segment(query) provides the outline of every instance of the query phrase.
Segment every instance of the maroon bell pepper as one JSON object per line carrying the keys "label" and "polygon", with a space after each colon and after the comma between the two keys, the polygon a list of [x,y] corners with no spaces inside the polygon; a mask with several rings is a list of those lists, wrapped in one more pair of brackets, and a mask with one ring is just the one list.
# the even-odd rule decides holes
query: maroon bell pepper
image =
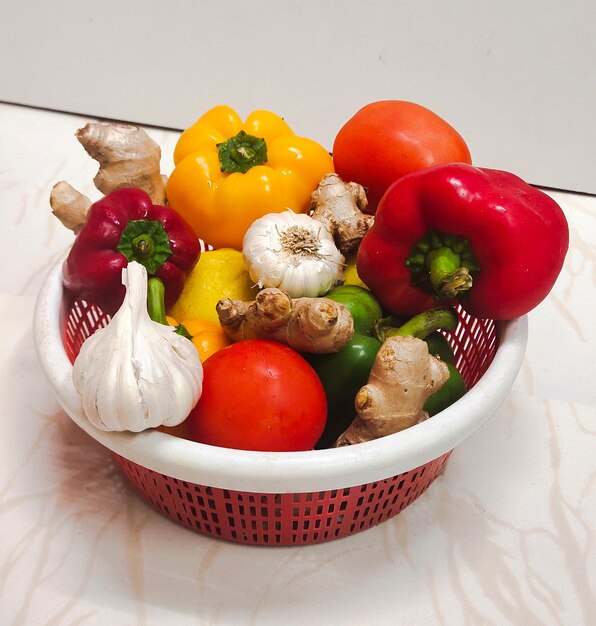
{"label": "maroon bell pepper", "polygon": [[439,302],[454,303],[459,301],[470,314],[480,318],[513,319],[530,311],[546,297],[561,271],[569,241],[568,225],[562,210],[552,198],[509,172],[478,168],[464,164],[447,164],[419,171],[397,180],[387,191],[379,204],[374,224],[361,243],[357,258],[357,272],[388,313],[407,317],[436,306]]}
{"label": "maroon bell pepper", "polygon": [[97,305],[106,313],[113,315],[118,309],[123,301],[125,289],[122,284],[121,271],[133,259],[145,266],[149,276],[156,276],[164,282],[166,306],[173,304],[180,295],[186,275],[194,266],[199,258],[200,246],[196,236],[190,227],[177,213],[167,206],[154,205],[148,194],[137,188],[123,188],[113,192],[93,204],[90,208],[86,223],[77,236],[63,267],[63,283],[67,292]]}

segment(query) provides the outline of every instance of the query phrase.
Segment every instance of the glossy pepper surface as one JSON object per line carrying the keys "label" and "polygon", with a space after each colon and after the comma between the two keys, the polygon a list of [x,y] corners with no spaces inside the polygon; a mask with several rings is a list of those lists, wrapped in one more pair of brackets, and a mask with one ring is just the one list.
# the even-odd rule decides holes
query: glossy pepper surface
{"label": "glossy pepper surface", "polygon": [[166,306],[173,304],[181,293],[186,274],[195,266],[200,253],[200,245],[190,226],[173,210],[166,206],[154,205],[148,194],[137,188],[123,188],[108,194],[90,207],[86,223],[77,236],[63,267],[63,280],[65,288],[70,294],[94,303],[106,313],[112,315],[119,309],[124,297],[125,289],[121,281],[121,271],[133,259],[145,266],[149,276],[158,276],[164,282]]}
{"label": "glossy pepper surface", "polygon": [[209,320],[199,319],[188,319],[181,322],[182,326],[184,326],[192,337],[192,341],[198,351],[201,362],[205,362],[211,355],[228,346],[232,343],[219,324]]}
{"label": "glossy pepper surface", "polygon": [[199,238],[216,248],[229,247],[241,250],[244,234],[254,220],[264,215],[289,209],[299,213],[308,211],[310,207],[310,195],[316,188],[323,175],[333,171],[333,162],[328,152],[316,142],[296,135],[281,117],[268,111],[254,111],[243,121],[235,111],[227,106],[221,105],[210,110],[181,135],[174,152],[175,168],[167,183],[167,195],[169,204],[190,223]]}
{"label": "glossy pepper surface", "polygon": [[453,403],[463,395],[467,389],[463,378],[455,366],[455,357],[452,346],[447,339],[438,329],[451,332],[455,331],[459,323],[459,317],[453,308],[444,306],[430,309],[416,315],[397,327],[392,327],[383,320],[376,326],[375,333],[380,340],[393,336],[414,336],[427,342],[429,354],[441,359],[447,364],[450,374],[448,381],[428,399],[424,406],[424,410],[433,415]]}
{"label": "glossy pepper surface", "polygon": [[455,366],[451,363],[447,362],[446,364],[449,370],[449,378],[446,383],[427,400],[423,408],[431,417],[449,406],[461,398],[467,392],[467,387],[462,376]]}
{"label": "glossy pepper surface", "polygon": [[231,344],[231,340],[227,337],[220,324],[208,320],[198,319],[190,319],[179,322],[173,317],[166,315],[165,310],[164,287],[163,283],[157,276],[148,280],[147,306],[150,318],[155,322],[173,327],[177,333],[191,340],[198,352],[201,363],[205,362],[210,355]]}
{"label": "glossy pepper surface", "polygon": [[569,233],[564,213],[554,200],[515,175],[504,171],[477,168],[466,164],[448,164],[413,173],[395,182],[381,199],[373,226],[361,243],[357,259],[358,273],[387,311],[397,315],[410,316],[444,302],[459,301],[468,312],[476,317],[506,320],[524,315],[540,303],[550,291],[561,270],[568,247]]}
{"label": "glossy pepper surface", "polygon": [[[429,350],[432,354],[441,353],[453,359],[451,348],[442,335],[435,336],[435,329],[455,330],[458,323],[458,316],[451,308],[443,307],[425,312],[415,317],[398,327],[390,326],[383,320],[380,304],[368,290],[360,287],[343,285],[329,292],[325,296],[346,306],[354,319],[354,336],[346,346],[336,353],[323,355],[309,355],[307,359],[321,380],[327,398],[328,410],[325,429],[315,448],[330,448],[350,424],[355,416],[354,399],[359,389],[367,383],[374,360],[384,340],[391,335],[408,335],[429,340]],[[445,385],[448,389],[431,407],[445,406],[459,398],[458,372],[453,366],[453,377]]]}
{"label": "glossy pepper surface", "polygon": [[308,355],[307,359],[316,372],[323,386],[327,400],[327,419],[324,431],[316,445],[319,449],[331,447],[352,421],[355,415],[354,400],[357,391],[366,383],[376,355],[382,344],[380,340],[373,335],[376,324],[381,320],[382,310],[376,298],[367,290],[358,286],[343,285],[328,292],[325,296],[344,305],[350,312],[354,321],[354,335],[348,344],[336,353],[321,355]]}
{"label": "glossy pepper surface", "polygon": [[453,349],[445,336],[438,331],[435,331],[428,335],[424,339],[428,345],[430,354],[439,358],[445,362],[450,364],[454,364],[455,360]]}

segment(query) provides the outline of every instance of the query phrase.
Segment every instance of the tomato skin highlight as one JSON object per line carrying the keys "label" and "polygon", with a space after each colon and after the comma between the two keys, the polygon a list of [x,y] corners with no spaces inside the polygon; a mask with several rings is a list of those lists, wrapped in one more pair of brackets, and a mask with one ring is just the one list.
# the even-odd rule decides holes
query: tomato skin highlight
{"label": "tomato skin highlight", "polygon": [[305,359],[289,347],[273,341],[255,339],[238,342],[218,351],[205,361],[203,389],[200,400],[185,422],[189,438],[202,443],[236,449],[263,451],[296,451],[312,449],[325,427],[327,408],[325,393],[317,375]]}
{"label": "tomato skin highlight", "polygon": [[373,214],[383,194],[394,181],[414,171],[452,162],[472,163],[470,152],[464,140],[456,130],[443,119],[428,109],[412,102],[393,100],[372,102],[360,109],[339,131],[335,139],[333,149],[333,159],[336,172],[346,181],[354,181],[365,187],[369,203],[367,211]]}

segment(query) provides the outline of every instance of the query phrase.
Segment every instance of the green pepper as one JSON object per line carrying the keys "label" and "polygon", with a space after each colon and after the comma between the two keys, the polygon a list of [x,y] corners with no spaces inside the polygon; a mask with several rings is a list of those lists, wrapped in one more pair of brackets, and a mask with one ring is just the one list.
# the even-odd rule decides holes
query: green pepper
{"label": "green pepper", "polygon": [[325,297],[341,304],[345,306],[350,312],[354,321],[354,335],[372,335],[377,325],[381,320],[383,312],[379,303],[369,290],[355,285],[342,285],[326,293]]}
{"label": "green pepper", "polygon": [[305,355],[308,360],[317,373],[324,387],[328,405],[328,417],[324,432],[315,447],[318,449],[330,447],[352,422],[355,416],[354,401],[357,392],[367,382],[375,357],[383,342],[387,337],[396,334],[416,336],[429,341],[429,353],[439,355],[447,362],[453,361],[453,354],[447,341],[443,335],[434,332],[438,327],[453,331],[457,324],[457,316],[453,310],[447,307],[441,307],[418,315],[397,328],[390,324],[395,324],[395,320],[382,318],[382,310],[378,302],[370,291],[354,285],[341,285],[324,296],[345,305],[353,316],[355,332],[351,341],[341,350],[333,354],[317,355]]}
{"label": "green pepper", "polygon": [[454,364],[455,359],[453,349],[444,335],[438,331],[435,331],[424,338],[424,339],[428,345],[430,354],[439,358],[446,363]]}
{"label": "green pepper", "polygon": [[382,318],[382,310],[377,300],[367,289],[354,285],[342,285],[327,293],[325,297],[342,304],[349,310],[354,321],[354,334],[350,342],[341,350],[333,354],[317,355],[308,355],[307,358],[317,373],[324,387],[328,406],[328,416],[324,432],[315,447],[320,449],[332,446],[339,436],[349,425],[355,416],[354,399],[357,392],[366,383],[376,355],[382,344],[378,338],[373,336],[375,328]]}
{"label": "green pepper", "polygon": [[438,307],[415,316],[403,324],[399,328],[383,327],[378,328],[378,333],[384,338],[394,335],[411,335],[425,340],[429,347],[429,353],[438,357],[446,363],[450,373],[449,379],[436,393],[429,397],[423,409],[431,416],[446,408],[452,404],[466,393],[467,388],[464,380],[454,363],[455,359],[453,350],[445,336],[436,329],[440,329],[452,331],[457,327],[458,319],[452,308]]}
{"label": "green pepper", "polygon": [[331,447],[336,440],[348,427],[355,417],[354,402],[357,391],[366,384],[376,355],[382,344],[377,338],[366,335],[354,335],[350,342],[338,352],[326,355],[309,355],[308,359],[323,384],[327,400],[328,411],[325,429],[315,448],[319,449]]}
{"label": "green pepper", "polygon": [[446,364],[450,372],[450,376],[446,383],[439,390],[429,397],[424,405],[424,409],[431,417],[449,406],[462,397],[466,393],[467,389],[465,382],[460,373],[452,363],[447,362]]}
{"label": "green pepper", "polygon": [[447,382],[426,401],[424,409],[431,417],[449,406],[462,397],[467,391],[467,386],[461,374],[455,366],[455,356],[452,348],[445,336],[437,330],[426,337],[425,340],[429,347],[429,353],[439,358],[445,362],[450,372],[450,376]]}

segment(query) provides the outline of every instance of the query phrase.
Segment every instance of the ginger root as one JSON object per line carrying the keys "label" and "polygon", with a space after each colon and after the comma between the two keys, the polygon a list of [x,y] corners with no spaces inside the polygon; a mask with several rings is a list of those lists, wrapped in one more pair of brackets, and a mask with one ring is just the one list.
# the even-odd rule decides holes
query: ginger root
{"label": "ginger root", "polygon": [[65,181],[60,181],[54,185],[51,191],[50,198],[50,203],[53,213],[63,224],[67,228],[77,234],[86,223],[88,211],[92,201],[89,198],[78,191]]}
{"label": "ginger root", "polygon": [[335,172],[325,175],[320,181],[317,189],[311,195],[311,203],[312,217],[323,223],[334,239],[339,250],[346,255],[355,250],[364,236],[371,227],[374,220],[373,216],[362,213],[367,205],[367,198],[364,188],[356,182],[345,183]]}
{"label": "ginger root", "polygon": [[160,174],[161,151],[159,145],[150,138],[144,130],[134,125],[102,122],[88,124],[77,131],[76,137],[89,155],[100,164],[100,168],[94,179],[95,185],[99,191],[106,195],[115,190],[124,187],[134,187],[142,189],[150,195],[155,204],[165,204],[165,177]]}
{"label": "ginger root", "polygon": [[393,336],[386,340],[377,354],[367,384],[360,389],[355,398],[356,417],[352,423],[336,442],[334,447],[339,447],[368,441],[397,432],[421,422],[429,417],[423,409],[426,400],[446,383],[450,375],[447,364],[429,354],[427,344],[423,340],[407,336]]}
{"label": "ginger root", "polygon": [[297,351],[321,354],[337,352],[351,340],[354,330],[353,319],[347,308],[340,304],[326,298],[313,298],[305,297],[293,299],[280,289],[274,288],[267,288],[260,291],[253,302],[244,302],[239,300],[223,299],[219,301],[216,307],[221,325],[227,335],[234,341],[257,338],[274,340],[285,344]]}
{"label": "ginger root", "polygon": [[[133,125],[102,122],[88,124],[76,132],[76,137],[89,155],[99,163],[99,170],[94,179],[95,187],[105,195],[117,189],[128,187],[140,188],[149,194],[155,204],[163,205],[166,201],[165,186],[168,178],[160,173],[161,150],[158,144],[151,139],[143,129]],[[80,231],[85,222],[91,201],[64,180],[54,185],[50,195],[50,204],[53,212],[64,225],[76,234]]]}

